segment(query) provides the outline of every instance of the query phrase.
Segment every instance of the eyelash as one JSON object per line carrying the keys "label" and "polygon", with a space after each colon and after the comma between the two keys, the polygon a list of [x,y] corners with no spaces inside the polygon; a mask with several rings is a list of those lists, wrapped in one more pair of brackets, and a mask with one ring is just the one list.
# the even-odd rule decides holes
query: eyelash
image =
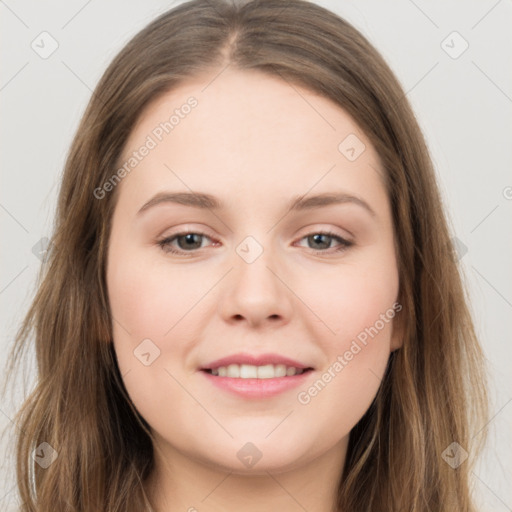
{"label": "eyelash", "polygon": [[[171,242],[181,236],[192,234],[197,235],[211,239],[212,238],[204,233],[192,231],[187,231],[185,232],[181,232],[165,238],[157,242],[161,249],[166,253],[170,253],[187,257],[193,256],[199,249],[189,251],[177,250],[171,247]],[[314,235],[322,235],[327,236],[339,242],[340,246],[333,251],[327,252],[330,249],[320,250],[310,249],[314,254],[321,255],[337,253],[341,253],[354,245],[354,242],[349,241],[330,231],[320,231],[316,232],[313,232],[301,238],[300,241]]]}

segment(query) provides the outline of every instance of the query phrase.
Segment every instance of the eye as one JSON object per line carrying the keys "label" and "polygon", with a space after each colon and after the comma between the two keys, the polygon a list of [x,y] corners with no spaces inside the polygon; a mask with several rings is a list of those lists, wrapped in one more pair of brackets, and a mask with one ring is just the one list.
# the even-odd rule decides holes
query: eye
{"label": "eye", "polygon": [[[204,247],[202,243],[205,239],[212,240],[209,236],[200,232],[182,232],[163,239],[157,242],[157,243],[165,253],[170,253],[185,256],[192,256],[195,251]],[[307,240],[308,244],[314,244],[311,248],[317,254],[329,254],[333,252],[341,252],[351,247],[354,243],[345,239],[334,233],[325,231],[312,233],[299,240]],[[339,243],[338,247],[333,251],[328,252],[327,249],[332,249],[331,244],[334,241]]]}
{"label": "eye", "polygon": [[[183,233],[179,233],[159,241],[158,244],[164,252],[183,255],[188,252],[193,252],[194,250],[202,248],[202,239],[205,238],[212,240],[206,234],[197,232],[185,232]],[[177,241],[178,249],[171,244]]]}
{"label": "eye", "polygon": [[[306,240],[308,244],[313,244],[312,248],[316,254],[323,254],[333,252],[341,252],[351,247],[354,243],[345,239],[334,233],[326,231],[319,232],[310,234],[302,238],[301,240]],[[334,251],[327,252],[326,249],[332,249],[331,244],[332,241],[337,241],[339,245]]]}

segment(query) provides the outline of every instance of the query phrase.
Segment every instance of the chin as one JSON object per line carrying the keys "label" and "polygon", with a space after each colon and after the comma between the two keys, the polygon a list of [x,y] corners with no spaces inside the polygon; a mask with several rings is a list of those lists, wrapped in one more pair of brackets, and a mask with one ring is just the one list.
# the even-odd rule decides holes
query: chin
{"label": "chin", "polygon": [[255,436],[242,439],[238,437],[227,442],[216,444],[215,452],[197,454],[206,463],[224,471],[244,475],[265,475],[269,472],[274,473],[280,473],[295,469],[310,460],[314,459],[316,455],[312,446],[308,446],[296,438],[286,436],[271,438],[273,434],[265,440],[265,434],[260,434],[260,437]]}

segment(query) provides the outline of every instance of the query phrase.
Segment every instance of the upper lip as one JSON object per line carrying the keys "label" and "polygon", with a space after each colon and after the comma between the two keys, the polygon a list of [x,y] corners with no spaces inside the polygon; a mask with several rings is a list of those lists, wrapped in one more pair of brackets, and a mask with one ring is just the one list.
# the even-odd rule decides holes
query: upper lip
{"label": "upper lip", "polygon": [[271,364],[275,365],[282,364],[286,365],[288,367],[294,367],[298,369],[303,369],[312,368],[312,367],[301,363],[293,359],[276,354],[270,353],[255,355],[244,353],[238,353],[211,362],[200,368],[202,370],[213,369],[228,366],[231,364],[244,364],[257,366],[261,366]]}

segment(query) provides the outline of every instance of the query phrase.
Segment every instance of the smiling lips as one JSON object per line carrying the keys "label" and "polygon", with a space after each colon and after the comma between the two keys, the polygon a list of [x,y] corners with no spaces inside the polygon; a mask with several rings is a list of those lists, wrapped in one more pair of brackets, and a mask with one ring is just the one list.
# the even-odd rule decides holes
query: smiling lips
{"label": "smiling lips", "polygon": [[216,360],[201,368],[201,369],[219,377],[244,378],[259,378],[264,379],[289,376],[303,373],[304,371],[312,368],[292,359],[275,354],[262,354],[257,356],[243,353],[239,353]]}
{"label": "smiling lips", "polygon": [[222,377],[249,379],[250,378],[266,379],[284,377],[302,374],[305,370],[301,368],[297,368],[292,366],[287,367],[286,365],[282,364],[275,365],[271,364],[259,366],[243,364],[231,364],[227,366],[222,366],[208,370],[212,375]]}
{"label": "smiling lips", "polygon": [[299,384],[313,368],[288,358],[275,354],[265,354],[257,356],[246,354],[236,354],[212,362],[200,369],[203,373],[212,383],[220,388],[245,397],[262,398],[273,396]]}

